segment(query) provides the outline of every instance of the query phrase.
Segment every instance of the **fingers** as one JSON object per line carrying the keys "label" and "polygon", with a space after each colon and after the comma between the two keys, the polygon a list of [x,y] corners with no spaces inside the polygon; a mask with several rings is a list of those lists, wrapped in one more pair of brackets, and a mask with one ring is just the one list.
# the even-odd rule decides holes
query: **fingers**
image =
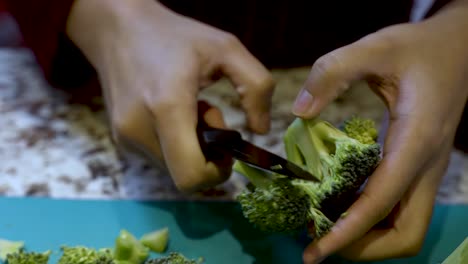
{"label": "fingers", "polygon": [[383,38],[377,38],[372,35],[352,44],[338,49],[331,52],[318,59],[314,64],[304,86],[299,93],[293,107],[293,113],[298,116],[305,118],[310,118],[316,116],[324,107],[349,88],[355,81],[359,81],[364,79],[371,74],[377,74],[385,72],[385,68],[389,63],[391,43]]}
{"label": "fingers", "polygon": [[419,122],[415,122],[409,118],[403,118],[398,120],[393,120],[389,128],[384,157],[380,164],[374,173],[370,178],[361,195],[348,211],[346,217],[337,221],[331,232],[318,241],[316,241],[309,246],[304,253],[304,260],[308,263],[315,263],[318,259],[323,258],[348,246],[366,234],[373,226],[386,217],[401,198],[420,171],[422,167],[421,162],[428,158],[423,154],[427,151],[427,147],[421,142],[430,142],[418,128]]}
{"label": "fingers", "polygon": [[[170,93],[166,96],[160,94],[155,98],[151,98],[148,104],[153,115],[155,132],[158,136],[165,162],[176,186],[182,191],[189,192],[209,186],[217,184],[225,180],[228,176],[217,168],[214,163],[207,163],[199,144],[196,132],[197,118],[197,108],[196,95],[189,92],[198,90],[190,87],[197,84],[192,79],[180,77],[159,83],[168,87],[172,87],[173,91],[183,91]],[[220,122],[219,118],[215,117],[215,122]]]}
{"label": "fingers", "polygon": [[255,58],[247,50],[240,42],[237,38],[230,35],[225,42],[228,52],[222,56],[221,65],[222,70],[233,82],[241,98],[241,103],[243,108],[247,115],[247,121],[249,126],[254,132],[261,133],[265,133],[269,131],[270,127],[270,117],[271,103],[274,86],[274,82],[272,77],[268,70]]}
{"label": "fingers", "polygon": [[372,261],[381,260],[398,257],[408,257],[416,255],[420,250],[430,223],[434,204],[440,180],[446,169],[450,152],[450,148],[447,149],[436,163],[424,173],[418,176],[418,180],[414,182],[401,201],[393,221],[393,225],[390,229],[380,230],[372,230],[362,238],[354,242],[339,253],[349,260],[364,261]]}

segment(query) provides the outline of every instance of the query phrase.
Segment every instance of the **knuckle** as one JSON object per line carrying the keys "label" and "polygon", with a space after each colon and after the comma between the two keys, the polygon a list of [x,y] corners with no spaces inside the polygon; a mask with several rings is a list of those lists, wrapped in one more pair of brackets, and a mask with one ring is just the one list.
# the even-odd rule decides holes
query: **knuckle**
{"label": "knuckle", "polygon": [[219,173],[210,172],[205,166],[202,166],[197,169],[192,170],[189,174],[185,173],[181,176],[176,175],[174,178],[174,182],[178,190],[186,193],[190,193],[199,190],[208,188],[222,183],[228,179],[229,175],[227,172]]}
{"label": "knuckle", "polygon": [[241,42],[238,38],[238,37],[231,33],[227,32],[225,32],[219,40],[221,46],[226,48],[229,49],[234,49],[239,47],[240,45],[241,47]]}
{"label": "knuckle", "polygon": [[407,232],[407,233],[406,237],[405,237],[400,240],[401,242],[400,256],[403,257],[411,257],[415,256],[421,251],[423,244],[423,238],[424,237],[419,234],[412,234],[411,232]]}
{"label": "knuckle", "polygon": [[185,193],[190,193],[195,191],[201,188],[205,183],[206,179],[204,178],[204,174],[202,170],[198,169],[192,169],[191,171],[182,175],[174,175],[174,182],[178,190]]}
{"label": "knuckle", "polygon": [[333,76],[334,73],[341,70],[343,66],[341,60],[335,52],[331,52],[331,53],[325,55],[317,59],[312,68],[312,71],[318,76],[325,77],[329,77]]}
{"label": "knuckle", "polygon": [[113,115],[112,120],[112,124],[114,133],[114,137],[121,138],[129,139],[132,138],[133,132],[132,126],[130,118],[126,118],[126,116],[117,115]]}
{"label": "knuckle", "polygon": [[261,78],[255,79],[253,84],[258,90],[268,94],[272,92],[275,85],[275,81],[271,75],[269,74],[267,74]]}
{"label": "knuckle", "polygon": [[155,119],[157,119],[162,115],[170,113],[180,105],[181,104],[176,101],[178,100],[168,96],[157,96],[159,97],[150,99],[147,105]]}
{"label": "knuckle", "polygon": [[392,210],[393,207],[385,203],[383,199],[381,199],[374,194],[370,193],[365,190],[361,193],[361,197],[363,200],[367,200],[367,204],[372,205],[372,207],[376,210],[372,210],[373,216],[372,214],[372,219],[376,219],[375,220],[376,223],[384,219],[389,215]]}

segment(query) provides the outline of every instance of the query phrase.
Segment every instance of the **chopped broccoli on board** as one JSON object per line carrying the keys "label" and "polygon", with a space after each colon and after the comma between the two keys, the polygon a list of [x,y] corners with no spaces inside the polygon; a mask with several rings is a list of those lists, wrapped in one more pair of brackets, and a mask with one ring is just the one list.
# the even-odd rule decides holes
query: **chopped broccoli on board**
{"label": "chopped broccoli on board", "polygon": [[4,239],[0,239],[0,261],[5,261],[8,254],[19,252],[24,246],[24,242],[22,241],[13,241]]}
{"label": "chopped broccoli on board", "polygon": [[150,253],[149,249],[142,244],[133,234],[126,230],[121,230],[121,231],[115,242],[114,255],[115,260],[119,261],[119,264],[127,263],[130,264],[139,264],[144,262],[148,258]]}
{"label": "chopped broccoli on board", "polygon": [[57,264],[118,264],[113,261],[112,251],[109,249],[99,249],[99,250],[88,247],[82,246],[72,246],[74,247],[66,246],[62,246],[62,254],[58,260]]}
{"label": "chopped broccoli on board", "polygon": [[149,259],[144,263],[147,264],[201,264],[204,262],[202,258],[200,258],[196,260],[186,258],[185,256],[178,252],[172,252],[166,257]]}
{"label": "chopped broccoli on board", "polygon": [[442,263],[443,264],[461,264],[468,263],[468,236]]}
{"label": "chopped broccoli on board", "polygon": [[140,239],[141,243],[152,251],[158,253],[163,253],[166,249],[168,244],[169,236],[169,229],[166,227],[161,229],[150,232],[143,235]]}
{"label": "chopped broccoli on board", "polygon": [[22,249],[17,252],[13,253],[7,255],[5,263],[8,264],[46,264],[48,263],[51,252],[50,250],[41,253],[37,252],[29,252]]}

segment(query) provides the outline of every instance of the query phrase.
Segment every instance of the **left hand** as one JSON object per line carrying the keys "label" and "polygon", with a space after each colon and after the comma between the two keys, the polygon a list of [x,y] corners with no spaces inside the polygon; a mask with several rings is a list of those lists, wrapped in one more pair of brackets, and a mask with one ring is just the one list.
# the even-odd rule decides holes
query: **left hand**
{"label": "left hand", "polygon": [[[307,81],[295,104],[294,114],[306,118],[316,116],[325,106],[350,86],[353,81],[367,80],[370,86],[384,101],[389,111],[389,123],[384,145],[383,158],[378,168],[370,178],[358,200],[351,206],[346,217],[339,220],[330,233],[318,241],[314,241],[304,252],[304,262],[315,263],[336,252],[348,259],[362,261],[411,256],[418,253],[423,243],[431,219],[433,207],[439,184],[445,172],[453,144],[454,135],[468,97],[468,19],[468,6],[462,0],[460,5],[449,6],[437,15],[421,23],[395,25],[370,35],[352,44],[336,50],[320,58],[314,65]],[[390,222],[390,227],[378,228],[375,225],[385,218]]]}

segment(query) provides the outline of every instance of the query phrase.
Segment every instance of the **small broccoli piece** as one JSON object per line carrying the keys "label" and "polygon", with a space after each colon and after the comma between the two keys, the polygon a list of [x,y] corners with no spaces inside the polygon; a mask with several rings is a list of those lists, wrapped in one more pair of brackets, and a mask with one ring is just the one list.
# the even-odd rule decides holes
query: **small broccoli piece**
{"label": "small broccoli piece", "polygon": [[169,238],[169,230],[167,227],[144,234],[140,239],[140,242],[145,246],[151,250],[157,253],[163,253],[166,249],[168,244]]}
{"label": "small broccoli piece", "polygon": [[178,252],[171,252],[168,256],[160,258],[157,258],[149,259],[144,263],[147,264],[200,264],[204,263],[203,257],[196,260],[186,258],[185,256]]}
{"label": "small broccoli piece", "polygon": [[351,118],[344,121],[342,128],[346,134],[350,137],[355,139],[365,144],[372,144],[376,142],[378,135],[378,130],[376,129],[374,121],[370,119],[359,118],[355,116]]}
{"label": "small broccoli piece", "polygon": [[236,197],[242,208],[243,213],[248,220],[260,230],[266,232],[289,233],[301,228],[307,224],[310,202],[304,193],[299,189],[292,185],[289,179],[283,178],[275,178],[264,171],[252,167],[241,162],[234,163],[234,170],[248,177],[255,187],[254,191],[243,191]]}
{"label": "small broccoli piece", "polygon": [[441,263],[443,264],[459,264],[468,263],[468,236],[446,259]]}
{"label": "small broccoli piece", "polygon": [[13,253],[7,255],[6,260],[6,264],[47,264],[49,260],[49,257],[51,253],[51,251],[46,251],[41,253],[37,252],[29,252],[22,249],[17,252]]}
{"label": "small broccoli piece", "polygon": [[[363,121],[359,121],[363,125],[355,126],[352,120],[348,123],[347,130],[353,137],[330,124],[318,118],[307,120],[297,118],[288,128],[284,137],[285,147],[287,158],[315,175],[322,181],[318,183],[297,179],[291,179],[284,176],[263,171],[237,161],[234,166],[234,170],[246,176],[254,186],[253,190],[246,189],[237,198],[242,207],[244,216],[261,230],[271,232],[290,232],[306,226],[311,220],[314,224],[316,237],[320,237],[327,233],[336,221],[347,209],[351,204],[355,195],[367,178],[374,171],[380,160],[380,146],[374,141],[370,141],[374,132],[368,132],[362,127],[367,127],[371,123]],[[357,140],[362,133],[362,142]],[[368,129],[372,130],[370,125]]]}
{"label": "small broccoli piece", "polygon": [[121,230],[121,231],[115,242],[114,255],[114,259],[120,264],[140,264],[144,262],[149,256],[149,249],[144,246],[139,240],[137,240],[135,236],[126,230]]}
{"label": "small broccoli piece", "polygon": [[24,247],[24,242],[22,241],[13,241],[4,239],[0,239],[0,261],[5,261],[8,254],[10,254],[18,252]]}
{"label": "small broccoli piece", "polygon": [[101,249],[97,250],[95,249],[83,246],[76,246],[72,247],[66,246],[61,246],[62,254],[58,261],[58,264],[118,264],[113,260],[112,251],[109,249]]}

